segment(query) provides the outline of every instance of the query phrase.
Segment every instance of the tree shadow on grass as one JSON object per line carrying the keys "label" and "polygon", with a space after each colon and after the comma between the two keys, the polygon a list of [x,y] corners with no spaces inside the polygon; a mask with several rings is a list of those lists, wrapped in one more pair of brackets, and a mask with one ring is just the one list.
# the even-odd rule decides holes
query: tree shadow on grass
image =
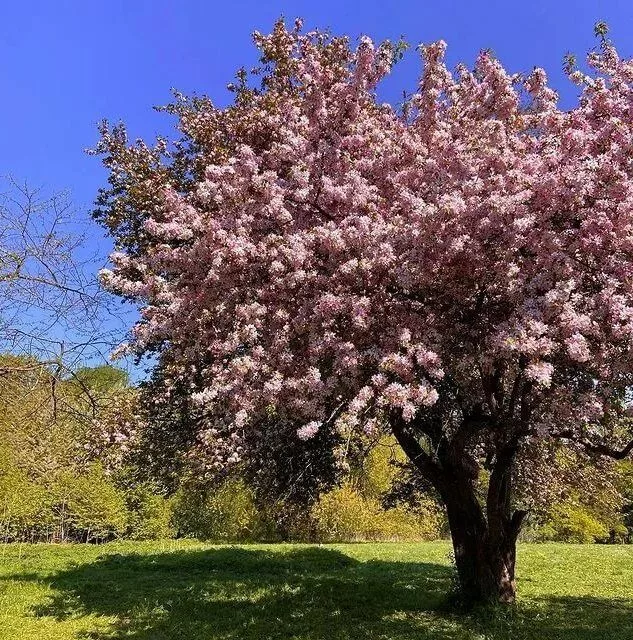
{"label": "tree shadow on grass", "polygon": [[[446,640],[466,638],[564,640],[633,639],[633,608],[630,602],[583,598],[543,598],[491,616],[465,616],[447,611],[444,596],[451,586],[452,569],[439,564],[378,561],[359,562],[338,551],[311,546],[286,552],[241,548],[223,548],[155,554],[108,554],[91,563],[67,569],[49,579],[55,595],[32,613],[37,616],[50,616],[61,620],[88,615],[107,616],[114,621],[108,631],[84,633],[83,638],[151,640],[245,640],[288,639],[333,640],[359,638]],[[27,580],[30,576],[11,576]]]}

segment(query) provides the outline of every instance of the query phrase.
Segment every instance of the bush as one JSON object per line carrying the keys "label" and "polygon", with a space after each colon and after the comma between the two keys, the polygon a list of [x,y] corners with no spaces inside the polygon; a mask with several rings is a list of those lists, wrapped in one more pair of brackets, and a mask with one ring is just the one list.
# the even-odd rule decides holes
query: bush
{"label": "bush", "polygon": [[224,541],[247,541],[255,539],[259,534],[260,522],[252,491],[242,479],[231,478],[227,480],[215,490],[188,485],[181,487],[174,498],[173,524],[179,535],[205,540]]}
{"label": "bush", "polygon": [[380,513],[380,507],[377,501],[364,498],[347,483],[340,487],[322,495],[312,509],[311,514],[315,524],[315,529],[318,540],[325,542],[351,541],[372,539],[373,529],[373,522]]}
{"label": "bush", "polygon": [[387,509],[384,513],[389,515],[389,519],[398,522],[401,517],[397,515],[401,511],[408,516],[407,522],[415,522],[416,531],[411,533],[409,537],[404,535],[405,525],[402,519],[403,525],[402,533],[398,533],[398,528],[394,526],[394,531],[396,539],[429,540],[435,540],[445,537],[446,519],[442,508],[436,501],[429,497],[420,496],[416,502],[415,508],[401,505],[391,509]]}
{"label": "bush", "polygon": [[50,527],[50,501],[46,491],[28,478],[27,474],[16,466],[6,452],[0,452],[0,541],[33,540],[46,533],[46,529]]}
{"label": "bush", "polygon": [[410,512],[403,506],[398,506],[393,508],[381,511],[378,515],[375,528],[377,540],[390,541],[414,541],[437,538],[438,536],[430,532],[429,527],[424,525],[423,521],[414,513]]}
{"label": "bush", "polygon": [[623,541],[629,542],[633,542],[633,460],[626,460],[618,463],[619,477],[619,489],[623,497],[622,514],[622,527],[625,529],[619,531]]}
{"label": "bush", "polygon": [[257,504],[258,520],[256,530],[258,541],[273,542],[306,542],[314,539],[314,525],[309,508],[304,504],[299,504],[289,501],[278,500],[267,504]]}
{"label": "bush", "polygon": [[384,510],[377,499],[364,497],[347,482],[340,487],[322,495],[312,509],[311,514],[317,539],[322,542],[375,541],[386,541],[390,540],[411,541],[426,539],[434,539],[439,537],[440,518],[429,508],[426,513],[411,512],[402,506]]}
{"label": "bush", "polygon": [[108,540],[123,534],[127,526],[128,514],[124,495],[105,474],[101,465],[95,464],[85,474],[77,475],[67,473],[59,478],[54,488],[57,499],[56,509],[62,528],[61,538],[64,539],[68,536],[81,541],[92,542]]}
{"label": "bush", "polygon": [[173,531],[171,524],[172,514],[172,508],[169,500],[160,495],[153,493],[149,487],[142,485],[129,490],[126,494],[126,502],[129,513],[126,537],[135,540],[154,540],[172,537]]}
{"label": "bush", "polygon": [[442,520],[438,506],[432,499],[426,496],[416,496],[415,505],[389,499],[395,485],[402,477],[402,466],[407,460],[392,436],[385,436],[371,446],[358,465],[352,468],[347,480],[341,486],[321,495],[311,511],[313,537],[324,542],[363,541],[367,540],[386,541],[410,541],[436,539],[440,537],[442,529]]}
{"label": "bush", "polygon": [[591,543],[609,538],[610,530],[608,525],[601,521],[584,506],[566,502],[552,508],[548,515],[548,519],[536,532],[535,536],[537,540],[544,541],[550,540],[559,542],[578,543]]}
{"label": "bush", "polygon": [[350,479],[354,486],[363,496],[380,500],[382,496],[390,491],[401,472],[399,465],[405,462],[406,458],[393,436],[385,436],[372,446],[363,459],[359,468],[352,471]]}

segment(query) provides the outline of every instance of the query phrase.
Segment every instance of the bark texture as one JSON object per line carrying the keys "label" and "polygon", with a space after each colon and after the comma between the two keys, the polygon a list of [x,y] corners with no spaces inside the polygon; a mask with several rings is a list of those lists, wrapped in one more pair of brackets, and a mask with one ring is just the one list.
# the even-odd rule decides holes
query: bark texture
{"label": "bark texture", "polygon": [[462,436],[444,444],[441,440],[432,455],[423,448],[413,429],[397,418],[392,421],[393,432],[408,457],[437,490],[445,504],[453,545],[459,584],[464,601],[471,604],[486,602],[512,603],[516,596],[515,566],[516,562],[516,542],[525,515],[524,511],[512,509],[512,474],[518,446],[499,443],[488,466],[491,471],[487,496],[483,505],[476,491],[479,468],[476,461],[468,454],[468,429],[464,429]]}

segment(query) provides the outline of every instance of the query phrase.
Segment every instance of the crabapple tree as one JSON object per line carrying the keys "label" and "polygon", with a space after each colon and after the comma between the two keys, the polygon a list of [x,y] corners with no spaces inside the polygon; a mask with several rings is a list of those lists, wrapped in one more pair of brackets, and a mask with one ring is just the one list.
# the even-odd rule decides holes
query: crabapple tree
{"label": "crabapple tree", "polygon": [[[96,214],[117,240],[111,268],[101,274],[107,288],[141,304],[141,319],[133,329],[130,350],[159,352],[167,383],[185,389],[198,409],[196,448],[214,470],[249,459],[258,441],[292,438],[336,447],[342,465],[350,443],[368,433],[391,431],[419,472],[434,486],[446,506],[461,587],[469,599],[509,602],[515,598],[515,546],[525,513],[513,497],[521,451],[535,442],[562,439],[593,454],[625,458],[633,449],[627,399],[633,369],[633,62],[621,59],[601,29],[599,46],[588,55],[589,73],[582,73],[570,60],[566,68],[581,97],[575,109],[561,110],[541,68],[526,76],[510,75],[489,52],[480,53],[473,68],[446,69],[444,41],[420,47],[423,66],[417,90],[400,109],[378,101],[377,86],[403,52],[401,43],[376,44],[364,36],[355,47],[347,39],[278,24],[270,35],[254,34],[262,59],[254,74],[238,73],[232,105],[218,109],[209,99],[180,97],[166,110],[177,116],[182,137],[175,143],[128,144],[124,126],[104,127],[97,149],[110,171],[110,187],[101,191]],[[490,472],[486,499],[479,500],[475,484],[482,468]]]}

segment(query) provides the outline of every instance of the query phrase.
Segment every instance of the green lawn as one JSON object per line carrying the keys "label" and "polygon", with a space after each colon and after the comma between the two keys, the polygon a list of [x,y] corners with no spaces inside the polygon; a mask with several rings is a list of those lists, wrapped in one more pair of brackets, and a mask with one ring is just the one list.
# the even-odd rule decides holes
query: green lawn
{"label": "green lawn", "polygon": [[452,582],[447,543],[330,545],[321,547],[302,545],[213,546],[196,543],[171,541],[156,543],[118,543],[102,546],[0,545],[0,640],[48,640],[125,638],[138,640],[295,639],[300,640],[377,639],[449,639],[633,640],[633,546],[522,545],[519,554],[519,604],[495,616],[467,616],[448,612],[443,597]]}

